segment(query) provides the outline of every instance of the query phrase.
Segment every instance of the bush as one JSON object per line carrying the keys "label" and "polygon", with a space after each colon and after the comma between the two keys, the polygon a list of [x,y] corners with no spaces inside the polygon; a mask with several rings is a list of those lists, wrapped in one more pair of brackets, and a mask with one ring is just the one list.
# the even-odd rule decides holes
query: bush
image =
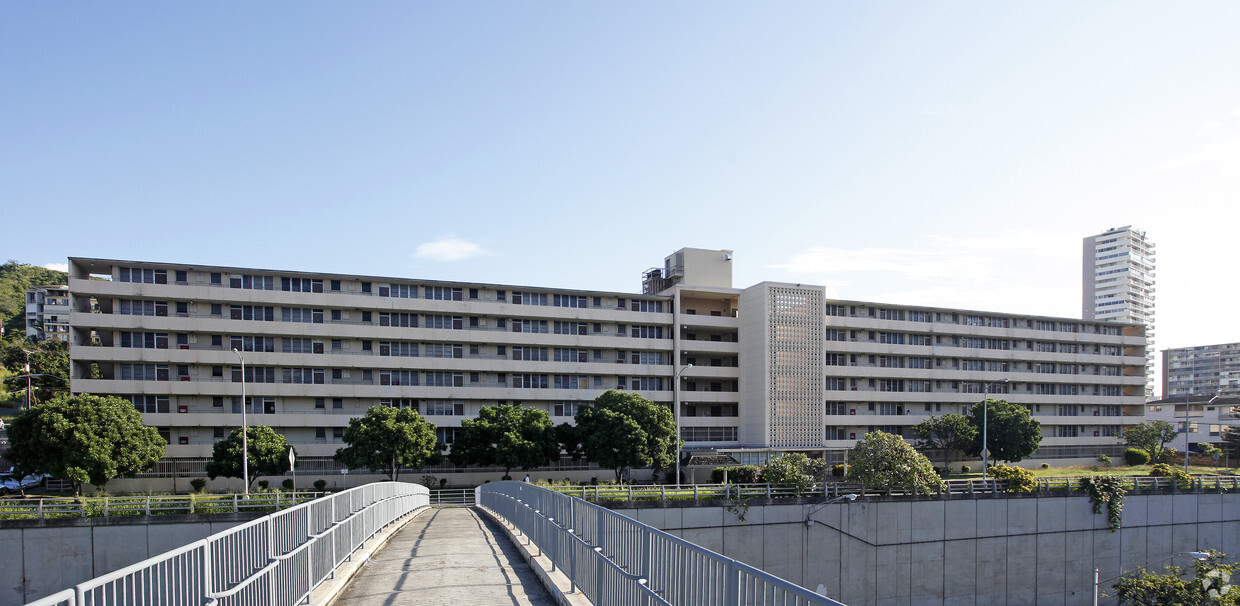
{"label": "bush", "polygon": [[325,488],[327,484],[326,480],[322,479],[319,479],[315,481],[314,480],[313,485],[316,491],[322,492]]}
{"label": "bush", "polygon": [[946,486],[938,476],[929,460],[900,437],[881,431],[870,431],[849,452],[850,467],[845,480],[880,490],[912,490],[917,493],[928,494],[943,490]]}
{"label": "bush", "polygon": [[268,480],[259,480],[258,482],[259,488],[263,490],[267,490],[269,486],[270,485]]}
{"label": "bush", "polygon": [[967,465],[962,465],[961,468],[961,472],[962,474],[966,474],[971,472],[971,467]]}
{"label": "bush", "polygon": [[1049,469],[1050,467],[1049,463],[1045,463],[1045,462],[1041,464],[1041,468],[1044,469]]}
{"label": "bush", "polygon": [[1098,461],[1103,464],[1109,466],[1111,465],[1112,461],[1111,456],[1104,454],[1098,456]]}
{"label": "bush", "polygon": [[831,467],[831,475],[835,477],[843,477],[845,474],[845,466],[842,464],[837,464]]}
{"label": "bush", "polygon": [[1179,467],[1172,466],[1165,463],[1160,463],[1153,466],[1149,475],[1151,477],[1166,477],[1173,478],[1176,482],[1177,486],[1181,488],[1187,488],[1191,487],[1192,481],[1192,476]]}
{"label": "bush", "polygon": [[1128,448],[1123,455],[1125,463],[1130,466],[1146,465],[1150,460],[1150,454],[1145,450],[1137,448]]}
{"label": "bush", "polygon": [[194,492],[198,492],[199,493],[203,491],[207,483],[207,480],[203,478],[196,478],[190,481],[191,486]]}
{"label": "bush", "polygon": [[290,491],[294,490],[294,481],[290,478],[288,479],[284,479],[281,484],[282,488]]}
{"label": "bush", "polygon": [[719,467],[712,470],[712,481],[715,483],[723,483],[724,470],[726,469],[729,483],[749,484],[762,482],[762,468],[758,466],[748,465],[739,466]]}
{"label": "bush", "polygon": [[1016,466],[1000,465],[996,465],[989,468],[989,472],[991,476],[997,479],[1006,480],[1007,484],[1005,490],[1007,492],[1031,492],[1037,488],[1037,482],[1034,475],[1031,471]]}
{"label": "bush", "polygon": [[767,483],[792,489],[795,495],[799,496],[809,491],[813,486],[814,478],[810,471],[813,467],[810,460],[802,453],[788,453],[770,460],[762,471],[762,475]]}

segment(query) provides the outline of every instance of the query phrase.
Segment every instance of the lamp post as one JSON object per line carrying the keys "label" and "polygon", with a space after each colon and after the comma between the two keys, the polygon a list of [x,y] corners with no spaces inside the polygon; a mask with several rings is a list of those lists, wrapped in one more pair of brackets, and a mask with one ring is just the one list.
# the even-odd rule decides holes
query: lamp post
{"label": "lamp post", "polygon": [[1000,382],[1007,384],[1010,380],[1006,378],[1005,379],[993,381],[986,384],[983,388],[983,398],[982,402],[983,408],[983,446],[982,450],[983,458],[983,465],[982,469],[983,475],[983,479],[987,479],[988,457],[988,396],[988,390],[990,386]]}
{"label": "lamp post", "polygon": [[249,496],[248,451],[248,436],[245,384],[245,360],[241,353],[234,347],[232,351],[236,354],[240,361],[241,367],[241,403],[242,425],[242,440],[243,444],[242,459],[242,465],[244,489],[244,499],[248,500]]}
{"label": "lamp post", "polygon": [[[1179,552],[1171,556],[1150,562],[1150,565],[1173,559],[1178,556],[1189,556],[1197,560],[1204,560],[1210,557],[1210,553],[1200,552]],[[1099,588],[1101,582],[1108,582],[1122,577],[1125,573],[1120,574],[1100,581],[1099,576],[1099,569],[1095,567],[1094,574],[1094,594],[1093,605],[1098,606],[1099,600]]]}
{"label": "lamp post", "polygon": [[[1188,473],[1190,463],[1189,454],[1190,450],[1189,445],[1189,433],[1190,429],[1189,414],[1189,402],[1186,396],[1185,407],[1185,464],[1185,472]],[[1218,390],[1214,396],[1203,404],[1203,417],[1204,415],[1204,407],[1212,403],[1221,397],[1221,390]]]}
{"label": "lamp post", "polygon": [[685,366],[676,374],[674,382],[674,401],[673,405],[675,424],[675,442],[676,446],[675,459],[675,473],[676,485],[679,489],[680,483],[680,457],[681,445],[679,413],[680,400],[679,402],[680,381],[681,377],[686,370],[694,366],[691,362]]}

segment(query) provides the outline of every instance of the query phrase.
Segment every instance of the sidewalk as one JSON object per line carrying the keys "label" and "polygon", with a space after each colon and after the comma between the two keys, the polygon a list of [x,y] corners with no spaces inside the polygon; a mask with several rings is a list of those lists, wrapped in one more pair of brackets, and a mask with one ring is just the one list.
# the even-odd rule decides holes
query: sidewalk
{"label": "sidewalk", "polygon": [[508,539],[493,523],[468,508],[446,508],[423,513],[404,526],[362,569],[350,582],[333,604],[340,606],[447,605],[514,605],[553,606],[554,601]]}

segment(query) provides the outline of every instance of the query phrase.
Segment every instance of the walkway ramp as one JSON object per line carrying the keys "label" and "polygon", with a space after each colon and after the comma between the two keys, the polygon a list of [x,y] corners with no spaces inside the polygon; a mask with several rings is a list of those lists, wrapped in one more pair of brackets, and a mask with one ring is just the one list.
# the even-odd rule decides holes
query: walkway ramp
{"label": "walkway ramp", "polygon": [[461,605],[515,605],[550,606],[555,603],[518,551],[494,522],[470,508],[431,509],[411,520],[388,541],[350,581],[333,604],[337,606]]}

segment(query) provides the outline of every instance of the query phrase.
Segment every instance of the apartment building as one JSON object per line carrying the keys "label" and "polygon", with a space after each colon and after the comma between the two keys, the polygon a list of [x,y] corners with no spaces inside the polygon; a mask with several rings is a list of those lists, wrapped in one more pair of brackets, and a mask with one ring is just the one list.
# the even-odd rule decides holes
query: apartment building
{"label": "apartment building", "polygon": [[1109,229],[1098,235],[1086,237],[1083,242],[1082,289],[1082,317],[1087,320],[1103,320],[1142,324],[1146,326],[1147,346],[1147,398],[1153,398],[1153,364],[1155,329],[1155,246],[1146,236],[1146,232],[1127,226]]}
{"label": "apartment building", "polygon": [[34,286],[26,291],[25,337],[38,340],[47,339],[69,341],[69,290],[67,285]]}
{"label": "apartment building", "polygon": [[[908,436],[908,427],[934,414],[964,412],[981,398],[982,390],[1028,406],[1047,428],[1042,458],[1094,457],[1115,450],[1122,426],[1142,420],[1145,330],[1142,325],[827,300],[822,286],[765,282],[744,289],[732,288],[732,251],[681,249],[644,274],[641,294],[81,258],[69,259],[73,391],[127,397],[169,441],[166,458],[151,476],[199,477],[214,443],[240,424],[242,381],[251,424],[271,425],[296,445],[302,474],[340,474],[332,458],[348,420],[373,406],[411,407],[435,424],[441,440],[450,445],[459,426],[485,405],[513,403],[545,409],[555,423],[569,422],[577,409],[608,389],[625,389],[677,409],[687,449],[727,452],[747,462],[788,450],[819,452],[836,459],[867,431],[879,429]],[[545,473],[551,477],[598,475],[586,466],[564,461]],[[447,463],[433,473],[459,473]]]}
{"label": "apartment building", "polygon": [[1240,396],[1212,393],[1207,394],[1167,397],[1147,403],[1146,421],[1166,421],[1178,429],[1178,437],[1166,445],[1183,452],[1185,448],[1199,453],[1203,444],[1221,446],[1227,433],[1240,425]]}
{"label": "apartment building", "polygon": [[1162,394],[1164,399],[1210,397],[1218,393],[1230,397],[1240,396],[1240,343],[1224,344],[1167,349],[1162,352]]}

